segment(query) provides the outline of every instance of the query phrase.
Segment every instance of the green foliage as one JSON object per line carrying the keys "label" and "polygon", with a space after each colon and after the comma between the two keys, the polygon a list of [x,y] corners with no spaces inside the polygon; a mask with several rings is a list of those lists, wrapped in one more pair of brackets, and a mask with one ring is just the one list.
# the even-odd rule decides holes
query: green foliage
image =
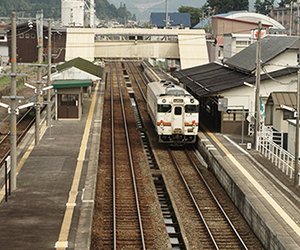
{"label": "green foliage", "polygon": [[11,83],[11,77],[7,76],[4,76],[0,78],[0,87],[3,87]]}
{"label": "green foliage", "polygon": [[193,7],[189,6],[181,6],[178,8],[178,12],[181,13],[189,13],[190,15],[191,27],[192,27],[199,23],[199,22],[201,15],[200,9],[198,8]]}
{"label": "green foliage", "polygon": [[244,10],[248,10],[249,6],[249,1],[247,0],[242,0],[238,1],[234,0],[207,0],[207,4],[212,8],[212,12],[215,14],[227,13],[233,11]]}
{"label": "green foliage", "polygon": [[[35,18],[36,14],[42,10],[43,10],[44,18],[52,18],[57,20],[61,18],[61,0],[8,0],[0,0],[0,15],[3,16],[10,17],[12,12],[17,12],[18,17],[30,17]],[[112,4],[111,4],[106,0],[95,0],[95,8],[97,17],[103,20],[108,20],[115,19],[120,21],[124,24],[124,20],[133,19],[131,14],[122,3],[118,9]]]}
{"label": "green foliage", "polygon": [[[278,4],[279,7],[285,7],[286,4],[290,4],[292,1],[293,0],[281,0]],[[294,3],[295,1],[296,0],[293,1]]]}
{"label": "green foliage", "polygon": [[258,13],[266,15],[270,13],[271,9],[271,8],[274,4],[274,0],[265,0],[261,2],[260,0],[256,0],[254,6],[256,13]]}

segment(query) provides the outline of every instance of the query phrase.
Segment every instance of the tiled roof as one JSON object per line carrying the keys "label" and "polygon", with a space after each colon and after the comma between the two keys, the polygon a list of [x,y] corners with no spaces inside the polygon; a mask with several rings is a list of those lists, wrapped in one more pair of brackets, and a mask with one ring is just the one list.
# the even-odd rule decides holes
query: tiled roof
{"label": "tiled roof", "polygon": [[[209,63],[207,64],[183,70],[173,72],[172,75],[185,85],[187,90],[196,97],[203,97],[214,96],[228,90],[238,87],[244,86],[244,82],[246,82],[255,85],[256,79],[255,75],[251,75],[237,71],[217,63]],[[282,77],[289,75],[295,75],[296,80],[297,68],[287,68],[282,70],[274,71],[267,75],[265,74],[261,75],[261,81],[267,80],[271,77],[275,78]]]}
{"label": "tiled roof", "polygon": [[[261,40],[261,57],[262,65],[269,62],[269,61],[288,49],[295,48],[299,48],[299,37],[291,36],[267,36]],[[231,68],[250,74],[256,69],[256,53],[257,43],[254,43],[249,46],[233,56],[225,61],[224,64],[228,65]]]}
{"label": "tiled roof", "polygon": [[297,93],[295,92],[272,92],[269,97],[267,103],[267,104],[271,102],[271,100],[276,108],[280,108],[280,105],[284,105],[292,108],[296,108],[297,100]]}

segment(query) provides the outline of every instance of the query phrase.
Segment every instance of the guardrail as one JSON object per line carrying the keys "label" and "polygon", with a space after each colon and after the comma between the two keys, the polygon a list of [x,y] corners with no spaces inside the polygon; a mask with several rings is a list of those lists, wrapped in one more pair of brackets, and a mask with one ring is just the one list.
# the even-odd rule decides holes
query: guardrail
{"label": "guardrail", "polygon": [[273,163],[283,172],[287,175],[289,175],[289,178],[293,178],[293,177],[295,170],[294,171],[295,163],[295,159],[294,155],[293,155],[271,140],[266,136],[262,136],[258,135],[258,151],[267,158]]}

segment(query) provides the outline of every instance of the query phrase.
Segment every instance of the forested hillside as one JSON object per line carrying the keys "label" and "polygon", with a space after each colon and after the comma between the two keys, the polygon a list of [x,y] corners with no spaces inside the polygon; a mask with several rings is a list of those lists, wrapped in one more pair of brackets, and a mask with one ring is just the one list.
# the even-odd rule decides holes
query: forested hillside
{"label": "forested hillside", "polygon": [[[44,14],[44,18],[53,18],[57,20],[61,18],[61,0],[0,0],[0,17],[9,17],[13,11],[18,13],[18,16],[27,17],[35,17],[36,13],[42,9]],[[96,16],[101,19],[105,19],[106,20],[114,18],[116,19],[123,20],[125,14],[127,18],[131,18],[131,13],[126,10],[126,6],[121,4],[121,5],[116,7],[115,5],[111,4],[106,0],[95,0],[95,4]]]}

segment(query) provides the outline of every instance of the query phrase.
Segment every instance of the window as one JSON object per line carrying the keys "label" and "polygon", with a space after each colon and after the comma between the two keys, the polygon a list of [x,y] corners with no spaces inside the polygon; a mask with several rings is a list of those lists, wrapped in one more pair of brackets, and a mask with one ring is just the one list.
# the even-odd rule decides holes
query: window
{"label": "window", "polygon": [[166,112],[171,112],[171,105],[169,104],[158,104],[157,107],[157,112],[168,113]]}
{"label": "window", "polygon": [[32,40],[33,39],[35,38],[35,34],[33,32],[31,35]]}
{"label": "window", "polygon": [[24,39],[22,38],[24,38],[24,34],[20,34],[19,37],[20,38]]}
{"label": "window", "polygon": [[198,113],[199,111],[199,105],[186,105],[185,108],[185,113]]}
{"label": "window", "polygon": [[77,96],[78,95],[71,95],[63,94],[61,95],[60,96],[60,106],[76,106]]}
{"label": "window", "polygon": [[294,117],[294,113],[290,111],[286,110],[284,110],[283,113],[283,119],[285,120],[289,119],[293,119]]}
{"label": "window", "polygon": [[27,33],[26,35],[25,33],[25,37],[27,40],[30,36],[31,35]]}
{"label": "window", "polygon": [[175,115],[181,115],[182,113],[182,108],[180,107],[175,107],[175,113],[174,111]]}

